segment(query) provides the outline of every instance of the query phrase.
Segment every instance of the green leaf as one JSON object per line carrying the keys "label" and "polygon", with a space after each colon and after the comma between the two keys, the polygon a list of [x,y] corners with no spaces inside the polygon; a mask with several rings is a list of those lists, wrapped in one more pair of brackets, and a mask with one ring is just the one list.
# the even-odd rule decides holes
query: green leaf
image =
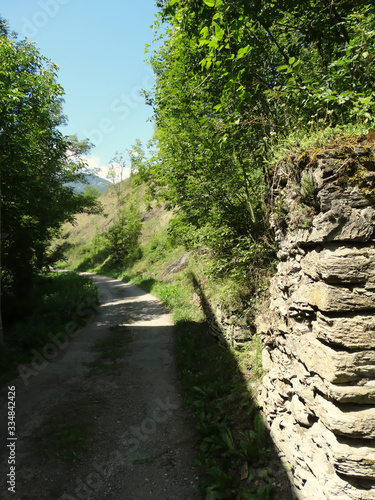
{"label": "green leaf", "polygon": [[290,59],[289,57],[289,65],[293,65],[293,64],[295,61],[296,60],[295,57],[291,57]]}
{"label": "green leaf", "polygon": [[215,31],[215,37],[220,41],[221,41],[224,35],[224,29],[223,29],[216,23],[214,23]]}
{"label": "green leaf", "polygon": [[215,38],[212,38],[209,42],[208,44],[209,48],[216,49],[217,49],[219,45],[219,41]]}
{"label": "green leaf", "polygon": [[215,0],[203,0],[204,3],[209,7],[214,7],[215,5]]}
{"label": "green leaf", "polygon": [[207,26],[206,26],[201,29],[200,34],[201,36],[207,38],[209,34],[209,30]]}
{"label": "green leaf", "polygon": [[337,101],[337,97],[332,95],[325,97],[325,100],[328,101]]}
{"label": "green leaf", "polygon": [[372,97],[373,96],[369,96],[365,98],[361,98],[360,100],[361,104],[367,104],[371,101]]}
{"label": "green leaf", "polygon": [[254,421],[254,427],[256,440],[259,446],[264,432],[264,423],[261,415],[259,413],[255,416]]}
{"label": "green leaf", "polygon": [[251,46],[248,46],[241,48],[238,50],[236,58],[239,59],[243,57],[251,50]]}

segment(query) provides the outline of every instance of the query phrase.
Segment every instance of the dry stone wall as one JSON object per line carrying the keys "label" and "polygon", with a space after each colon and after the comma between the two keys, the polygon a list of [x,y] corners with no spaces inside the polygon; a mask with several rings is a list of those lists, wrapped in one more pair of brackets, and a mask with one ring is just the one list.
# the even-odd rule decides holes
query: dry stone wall
{"label": "dry stone wall", "polygon": [[270,310],[257,318],[257,328],[264,342],[263,367],[266,373],[259,391],[259,401],[273,439],[289,469],[295,495],[298,499],[307,500],[355,499],[368,500],[375,498],[375,213],[372,193],[375,176],[375,163],[371,147],[332,148],[316,155],[316,161],[296,176],[286,169],[280,173],[275,192],[276,215],[273,221],[279,248],[280,261],[277,274],[272,280]]}

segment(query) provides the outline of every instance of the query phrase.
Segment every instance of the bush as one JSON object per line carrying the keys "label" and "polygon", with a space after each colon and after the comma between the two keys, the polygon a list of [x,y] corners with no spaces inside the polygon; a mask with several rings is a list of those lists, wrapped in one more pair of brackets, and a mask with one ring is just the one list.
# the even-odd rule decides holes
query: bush
{"label": "bush", "polygon": [[130,254],[135,251],[138,246],[142,223],[140,214],[138,208],[132,204],[130,206],[126,206],[119,214],[113,224],[108,230],[105,236],[108,243],[108,250],[111,255],[111,259],[114,264],[120,264],[124,263],[124,259]]}

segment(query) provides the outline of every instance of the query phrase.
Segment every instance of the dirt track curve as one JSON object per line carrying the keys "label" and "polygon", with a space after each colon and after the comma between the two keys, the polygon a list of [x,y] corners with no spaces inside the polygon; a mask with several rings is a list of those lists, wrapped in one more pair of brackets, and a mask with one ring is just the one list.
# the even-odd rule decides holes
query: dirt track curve
{"label": "dirt track curve", "polygon": [[[10,447],[7,432],[7,387],[0,393],[0,434],[1,440],[0,459],[0,495],[1,499],[28,500],[112,500],[186,500],[200,499],[198,471],[191,465],[195,455],[194,445],[195,441],[194,430],[187,419],[175,366],[175,349],[174,328],[169,314],[156,298],[137,287],[105,276],[90,275],[99,288],[101,306],[93,309],[91,318],[85,327],[76,331],[68,340],[67,334],[63,334],[42,351],[35,354],[32,371],[24,370],[23,376],[10,383],[16,387],[16,458],[15,493],[8,491]],[[117,347],[122,356],[114,362],[102,356],[95,346],[114,335],[119,343]],[[60,448],[59,439],[66,443],[71,439],[73,451],[82,444],[82,450],[68,460]],[[74,325],[66,324],[66,332],[73,331]],[[78,304],[81,309],[87,308],[86,304]]]}

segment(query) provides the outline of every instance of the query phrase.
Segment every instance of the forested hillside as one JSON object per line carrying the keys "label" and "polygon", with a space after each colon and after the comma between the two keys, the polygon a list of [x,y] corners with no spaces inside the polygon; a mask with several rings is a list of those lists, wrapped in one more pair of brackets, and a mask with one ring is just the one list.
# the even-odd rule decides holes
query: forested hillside
{"label": "forested hillside", "polygon": [[[282,218],[283,207],[273,207],[270,190],[275,183],[274,168],[279,159],[296,172],[309,158],[303,159],[303,152],[355,134],[368,133],[373,125],[374,43],[374,8],[364,0],[354,4],[348,0],[305,2],[279,0],[271,2],[226,2],[222,0],[193,0],[185,2],[158,1],[159,15],[154,27],[158,50],[148,47],[146,51],[156,76],[156,85],[152,92],[144,92],[146,100],[152,106],[155,134],[147,156],[139,143],[131,158],[134,183],[146,182],[148,189],[148,197],[163,202],[174,215],[169,226],[169,236],[189,250],[198,250],[210,256],[210,274],[220,277],[228,276],[241,283],[250,295],[264,285],[259,276],[273,267],[276,251],[268,220],[272,211]],[[301,193],[301,217],[309,210]]]}

